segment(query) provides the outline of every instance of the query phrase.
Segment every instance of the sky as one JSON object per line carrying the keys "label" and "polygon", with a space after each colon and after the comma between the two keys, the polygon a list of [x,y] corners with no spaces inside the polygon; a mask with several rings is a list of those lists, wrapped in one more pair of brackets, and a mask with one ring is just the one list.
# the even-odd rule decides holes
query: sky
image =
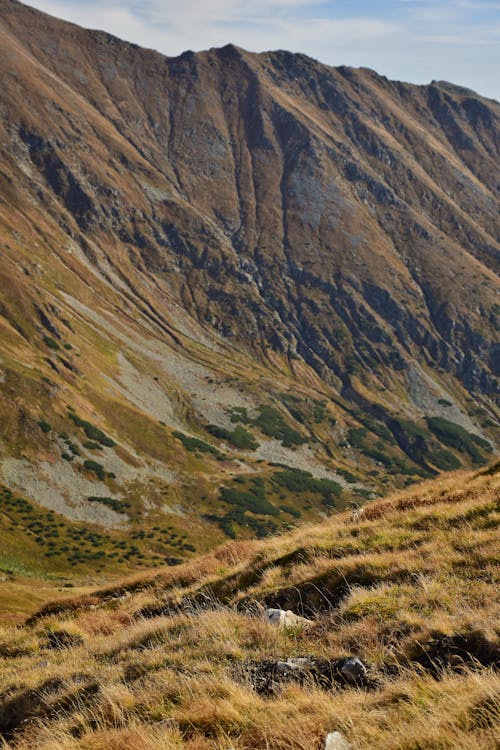
{"label": "sky", "polygon": [[175,56],[188,49],[197,51],[232,43],[252,51],[283,49],[307,54],[327,64],[369,67],[390,78],[417,83],[427,83],[434,79],[450,81],[473,89],[483,95],[500,100],[500,0],[26,0],[26,4],[88,28],[104,30],[145,47],[153,48],[169,56]]}

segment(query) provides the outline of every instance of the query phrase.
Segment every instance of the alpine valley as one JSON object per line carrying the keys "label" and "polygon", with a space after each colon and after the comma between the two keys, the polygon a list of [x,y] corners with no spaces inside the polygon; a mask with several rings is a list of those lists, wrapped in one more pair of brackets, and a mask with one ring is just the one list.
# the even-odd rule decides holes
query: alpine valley
{"label": "alpine valley", "polygon": [[[500,371],[499,221],[500,104],[443,80],[422,86],[390,81],[368,69],[331,68],[305,56],[282,51],[254,54],[232,46],[172,58],[53,18],[13,0],[0,0],[0,572],[3,576],[0,603],[13,620],[46,599],[45,586],[117,577],[130,570],[182,562],[231,538],[264,537],[303,521],[314,521],[447,470],[477,470],[492,460],[499,441],[498,378]],[[44,581],[34,593],[22,587],[29,576]]]}

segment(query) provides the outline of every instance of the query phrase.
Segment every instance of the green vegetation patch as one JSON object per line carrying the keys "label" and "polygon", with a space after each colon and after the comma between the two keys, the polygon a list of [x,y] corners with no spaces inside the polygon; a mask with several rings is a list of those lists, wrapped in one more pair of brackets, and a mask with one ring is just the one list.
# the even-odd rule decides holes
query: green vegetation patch
{"label": "green vegetation patch", "polygon": [[350,444],[355,448],[359,449],[363,449],[365,440],[369,431],[365,427],[359,428],[350,427],[348,431],[347,439]]}
{"label": "green vegetation patch", "polygon": [[83,429],[88,439],[96,442],[103,446],[114,447],[116,444],[114,440],[108,436],[96,426],[81,418],[73,411],[69,411],[68,417],[79,427]]}
{"label": "green vegetation patch", "polygon": [[[10,544],[10,559],[19,560],[23,565],[34,566],[38,574],[42,570],[62,572],[81,567],[87,570],[102,570],[105,565],[115,569],[117,565],[152,565],[171,551],[174,546],[181,550],[192,551],[191,547],[182,540],[176,542],[170,532],[155,533],[153,540],[148,536],[147,542],[141,548],[130,542],[130,533],[102,533],[89,526],[79,523],[70,523],[63,517],[13,493],[10,489],[0,486],[0,534],[5,535],[6,531]],[[106,497],[89,497],[89,501],[101,503],[121,512],[131,504]],[[0,555],[0,568],[5,561],[5,555]]]}
{"label": "green vegetation patch", "polygon": [[59,345],[55,339],[49,336],[45,336],[44,335],[43,340],[47,347],[53,350],[60,350],[60,346]]}
{"label": "green vegetation patch", "polygon": [[[352,413],[359,422],[368,430],[389,443],[394,444],[394,439],[392,434],[386,425],[373,416],[360,410],[353,410]],[[379,405],[373,405],[379,415],[383,413],[382,409],[384,408]]]}
{"label": "green vegetation patch", "polygon": [[245,450],[256,450],[259,446],[259,444],[251,433],[239,424],[232,432],[216,425],[209,425],[206,430],[212,435],[218,439],[227,441],[232,445],[237,448]]}
{"label": "green vegetation patch", "polygon": [[468,454],[475,465],[483,465],[486,461],[483,451],[491,454],[492,448],[490,443],[474,433],[469,432],[459,425],[455,423],[440,417],[426,417],[426,421],[429,428],[440,441],[446,445]]}
{"label": "green vegetation patch", "polygon": [[357,482],[358,481],[358,477],[348,470],[341,468],[336,468],[335,470],[337,474],[343,477],[348,483],[353,484]]}
{"label": "green vegetation patch", "polygon": [[264,482],[262,478],[251,479],[248,489],[242,490],[231,487],[225,487],[221,488],[220,499],[224,502],[240,507],[245,511],[249,511],[256,514],[275,516],[279,515],[279,510],[271,503],[267,500]]}
{"label": "green vegetation patch", "polygon": [[289,505],[285,504],[281,504],[279,507],[283,512],[287,513],[297,519],[301,518],[302,514],[301,511]]}
{"label": "green vegetation patch", "polygon": [[87,441],[83,443],[84,447],[88,449],[89,450],[98,450],[102,449],[100,444],[93,441]]}
{"label": "green vegetation patch", "polygon": [[99,503],[104,505],[110,508],[114,511],[118,513],[124,513],[126,509],[130,508],[130,503],[126,501],[118,500],[114,498],[107,496],[90,496],[87,498],[89,502]]}
{"label": "green vegetation patch", "polygon": [[291,447],[301,445],[307,442],[307,438],[287,424],[279,411],[273,407],[266,405],[259,406],[259,416],[254,420],[253,424],[259,428],[265,435],[279,439],[282,443],[284,447]]}
{"label": "green vegetation patch", "polygon": [[271,481],[295,494],[300,494],[308,492],[321,495],[323,504],[329,506],[335,506],[335,499],[340,497],[342,490],[342,486],[332,480],[323,478],[319,479],[315,478],[312,473],[296,469],[291,469],[275,473]]}
{"label": "green vegetation patch", "polygon": [[429,458],[436,467],[444,471],[457,470],[463,466],[457,456],[450,451],[437,448],[430,453]]}
{"label": "green vegetation patch", "polygon": [[385,466],[389,474],[400,474],[410,476],[415,475],[424,478],[428,478],[436,474],[429,468],[422,467],[414,463],[410,463],[407,459],[387,454],[378,447],[371,447],[365,446],[363,449],[363,454]]}
{"label": "green vegetation patch", "polygon": [[216,456],[220,456],[220,450],[200,439],[186,435],[178,431],[173,432],[173,436],[178,439],[189,452],[193,452],[199,451],[203,453],[210,453]]}
{"label": "green vegetation patch", "polygon": [[[249,417],[247,408],[241,407],[233,407],[228,410],[230,418],[233,423],[239,423],[247,425],[251,425],[260,429],[263,434],[269,437],[273,437],[281,441],[284,447],[293,447],[306,443],[308,439],[299,432],[291,427],[285,420],[280,412],[274,407],[267,405],[259,405],[258,410],[259,414],[257,418],[253,419]],[[293,415],[301,422],[304,420],[304,415],[296,409]],[[288,407],[292,413],[293,408]]]}
{"label": "green vegetation patch", "polygon": [[327,404],[327,400],[319,400],[314,402],[312,412],[313,419],[315,423],[320,423],[326,418],[327,414],[327,410],[326,408]]}
{"label": "green vegetation patch", "polygon": [[72,456],[80,456],[81,454],[80,450],[77,444],[70,439],[66,433],[61,433],[59,436],[65,443]]}
{"label": "green vegetation patch", "polygon": [[96,474],[99,479],[103,480],[107,478],[115,478],[114,474],[110,472],[107,472],[101,464],[93,460],[89,459],[84,461],[83,466],[86,470],[90,471]]}
{"label": "green vegetation patch", "polygon": [[248,424],[252,424],[252,419],[249,417],[247,408],[243,407],[233,407],[227,410],[230,417],[231,422],[236,423]]}

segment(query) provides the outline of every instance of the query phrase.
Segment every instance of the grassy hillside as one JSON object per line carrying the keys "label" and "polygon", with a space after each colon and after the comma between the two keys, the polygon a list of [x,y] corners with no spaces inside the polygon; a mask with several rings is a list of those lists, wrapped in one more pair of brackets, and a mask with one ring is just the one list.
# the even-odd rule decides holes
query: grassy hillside
{"label": "grassy hillside", "polygon": [[[188,748],[308,750],[321,747],[328,731],[340,731],[358,750],[452,750],[474,748],[489,750],[497,746],[500,686],[497,669],[500,660],[498,583],[500,496],[500,467],[499,463],[475,473],[462,472],[422,484],[366,506],[360,511],[339,513],[319,525],[301,527],[283,536],[230,543],[184,565],[149,573],[86,595],[46,605],[19,628],[5,628],[0,636],[0,726],[5,748],[150,750]],[[264,620],[261,609],[266,606],[289,608],[313,621],[279,629]],[[367,667],[367,674],[354,685],[338,676],[339,659],[357,655]],[[314,657],[315,668],[308,673],[278,664],[294,657]]]}

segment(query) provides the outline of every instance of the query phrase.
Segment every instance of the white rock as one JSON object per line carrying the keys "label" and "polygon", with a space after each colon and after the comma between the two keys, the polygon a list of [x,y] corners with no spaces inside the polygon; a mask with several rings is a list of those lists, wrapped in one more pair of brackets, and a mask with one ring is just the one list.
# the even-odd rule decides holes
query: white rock
{"label": "white rock", "polygon": [[265,618],[273,625],[280,627],[286,627],[311,624],[313,621],[295,614],[290,610],[285,611],[281,609],[267,608],[264,613]]}
{"label": "white rock", "polygon": [[352,746],[349,744],[345,738],[340,732],[336,731],[327,734],[325,741],[324,750],[352,750]]}

